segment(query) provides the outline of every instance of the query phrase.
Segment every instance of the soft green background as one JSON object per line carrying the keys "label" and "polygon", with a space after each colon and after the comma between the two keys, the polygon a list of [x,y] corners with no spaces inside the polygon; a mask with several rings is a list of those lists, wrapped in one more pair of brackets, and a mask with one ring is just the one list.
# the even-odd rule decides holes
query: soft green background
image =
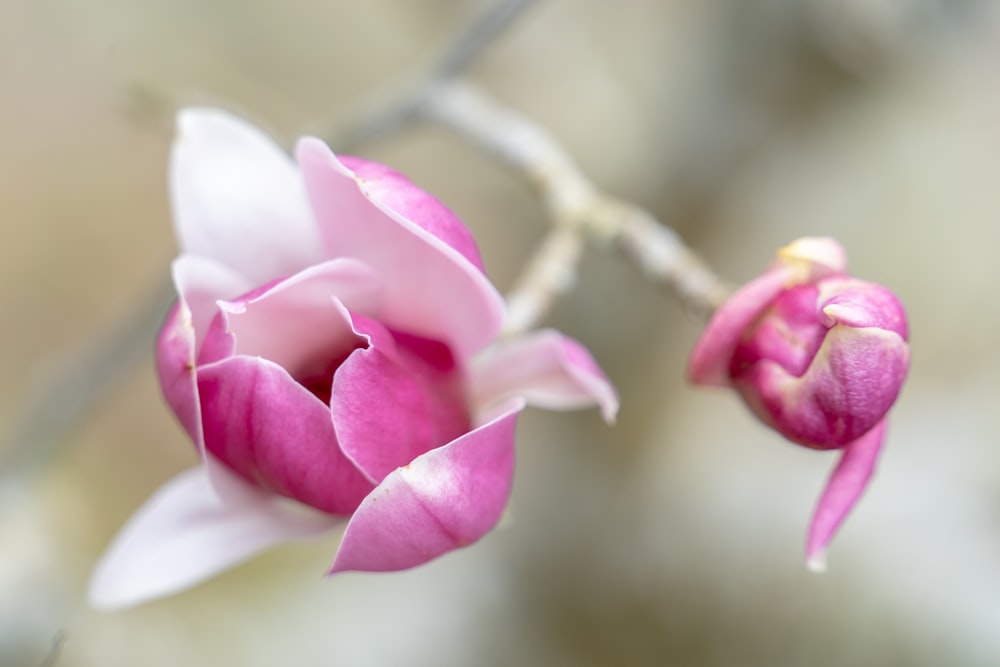
{"label": "soft green background", "polygon": [[[1000,168],[1000,2],[915,0],[551,0],[529,11],[468,73],[500,98],[548,125],[602,187],[654,210],[735,282],[752,278],[778,246],[805,234],[833,234],[845,242],[856,274],[894,287],[910,310],[915,361],[875,483],[831,549],[828,575],[807,574],[801,555],[807,516],[834,457],[795,448],[756,423],[732,396],[686,387],[681,368],[699,326],[613,255],[590,254],[579,287],[554,313],[551,322],[587,343],[622,392],[619,425],[606,429],[595,414],[527,413],[520,426],[518,474],[508,518],[477,546],[406,573],[322,578],[337,537],[278,549],[191,592],[120,614],[96,614],[83,601],[89,569],[117,528],[157,486],[196,459],[159,397],[149,358],[59,444],[0,504],[0,666],[39,666],[58,631],[67,637],[58,664],[65,667],[339,665],[584,665],[783,666],[1000,664],[1000,459],[998,448]],[[164,179],[174,109],[187,103],[216,104],[247,115],[283,140],[342,128],[360,108],[416,76],[484,3],[470,0],[376,1],[0,0],[0,428],[8,430],[46,383],[157,291],[174,251]],[[416,128],[360,150],[409,174],[455,209],[474,230],[496,283],[506,289],[546,226],[539,204],[522,182],[438,129]]]}

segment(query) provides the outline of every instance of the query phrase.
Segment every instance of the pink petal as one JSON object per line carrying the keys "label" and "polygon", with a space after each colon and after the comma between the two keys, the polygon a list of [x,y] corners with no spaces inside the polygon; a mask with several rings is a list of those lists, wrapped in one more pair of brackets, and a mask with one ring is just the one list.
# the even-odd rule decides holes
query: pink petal
{"label": "pink petal", "polygon": [[838,324],[829,331],[807,371],[800,377],[793,376],[775,362],[767,360],[760,361],[737,379],[734,385],[747,403],[761,419],[792,441],[815,448],[838,448],[857,439],[880,422],[898,397],[909,366],[910,348],[896,333],[875,328],[858,329]]}
{"label": "pink petal", "polygon": [[367,335],[371,341],[367,349],[356,349],[335,373],[330,406],[335,431],[342,450],[373,483],[377,484],[396,468],[406,465],[429,450],[445,445],[470,430],[470,422],[461,376],[447,347],[440,343],[392,334],[377,322],[358,316],[354,316],[356,330]]}
{"label": "pink petal", "polygon": [[472,264],[483,271],[482,261],[473,237],[462,221],[442,203],[415,185],[403,175],[383,165],[351,156],[340,155],[339,159],[345,167],[356,175],[365,195],[381,208],[391,210],[414,223],[462,254]]}
{"label": "pink petal", "polygon": [[190,316],[183,302],[177,302],[170,312],[165,323],[158,336],[156,361],[158,375],[164,397],[195,444],[201,454],[203,452],[203,441],[194,357],[195,353],[195,332],[190,320]]}
{"label": "pink petal", "polygon": [[182,252],[214,259],[228,266],[257,285],[295,272],[324,259],[321,240],[311,213],[299,170],[289,156],[262,132],[242,119],[217,109],[189,108],[181,111],[177,117],[178,136],[174,144],[170,169],[171,194],[177,235]]}
{"label": "pink petal", "polygon": [[904,341],[908,340],[908,326],[904,308],[893,292],[883,286],[865,281],[850,278],[834,279],[822,281],[819,285],[818,305],[821,310],[821,319],[828,328],[840,323],[855,328],[877,327],[898,334]]}
{"label": "pink petal", "polygon": [[470,371],[470,392],[477,410],[482,411],[509,397],[523,397],[531,404],[548,409],[568,410],[599,405],[605,420],[610,423],[614,421],[618,408],[618,396],[613,386],[584,347],[577,342],[553,330],[542,330],[493,345],[475,360]]}
{"label": "pink petal", "polygon": [[501,327],[504,309],[502,298],[482,272],[458,251],[419,225],[368,196],[357,176],[341,164],[325,144],[315,139],[302,139],[299,144],[297,153],[313,208],[319,222],[329,256],[357,258],[372,266],[385,282],[384,302],[379,313],[369,313],[391,328],[447,343],[463,360],[489,344]]}
{"label": "pink petal", "polygon": [[806,552],[808,566],[814,570],[821,571],[825,569],[825,551],[839,527],[865,490],[872,475],[884,440],[886,421],[882,420],[866,434],[844,447],[842,456],[825,487],[813,516],[808,533]]}
{"label": "pink petal", "polygon": [[[357,260],[342,258],[322,263],[235,300],[219,303],[220,321],[206,339],[206,343],[225,348],[221,343],[213,341],[214,337],[231,336],[234,341],[236,354],[262,357],[277,363],[296,377],[309,373],[306,368],[317,363],[325,364],[334,358],[343,358],[359,344],[360,338],[353,331],[347,309],[364,312],[377,309],[381,280],[370,268]],[[209,361],[203,354],[198,363]]]}
{"label": "pink petal", "polygon": [[230,487],[228,496],[238,498],[239,502],[223,503],[213,491],[204,469],[200,467],[183,473],[169,482],[144,504],[123,528],[96,567],[89,591],[91,605],[107,610],[123,608],[181,591],[211,577],[272,546],[285,541],[310,537],[329,530],[342,520],[289,504],[258,491],[229,474],[224,483]]}
{"label": "pink petal", "polygon": [[688,364],[688,378],[692,383],[702,385],[729,386],[729,369],[730,361],[741,337],[746,329],[768,306],[771,302],[785,287],[795,272],[789,267],[780,265],[763,274],[734,292],[720,308],[716,310],[695,346]]}
{"label": "pink petal", "polygon": [[495,526],[507,503],[512,482],[515,423],[524,401],[512,401],[497,418],[441,448],[428,452],[406,467],[394,471],[366,498],[350,520],[330,573],[350,570],[373,571],[393,571],[417,566],[445,553],[474,543]]}
{"label": "pink petal", "polygon": [[[188,311],[185,318],[193,328],[196,344],[199,349],[211,322],[218,311],[217,302],[224,299],[230,299],[245,293],[255,286],[246,279],[215,260],[192,255],[182,255],[173,262],[171,268],[173,281],[180,300]],[[199,350],[195,349],[195,359]]]}
{"label": "pink petal", "polygon": [[285,370],[265,359],[237,356],[200,368],[198,377],[206,449],[232,469],[270,492],[286,496],[332,514],[350,514],[373,487],[341,452],[333,429],[328,406],[291,377]]}

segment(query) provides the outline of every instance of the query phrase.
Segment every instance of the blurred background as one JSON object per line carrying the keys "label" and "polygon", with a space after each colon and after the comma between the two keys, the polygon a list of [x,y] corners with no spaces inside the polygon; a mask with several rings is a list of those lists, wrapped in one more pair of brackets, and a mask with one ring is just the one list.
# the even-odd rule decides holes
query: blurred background
{"label": "blurred background", "polygon": [[[481,0],[349,1],[4,0],[0,12],[0,433],[8,433],[0,463],[0,665],[79,667],[148,665],[682,666],[1000,665],[1000,345],[1000,267],[1000,4],[986,0],[543,0],[536,3],[471,67],[467,77],[548,126],[602,188],[653,210],[735,283],[756,276],[779,246],[802,235],[834,235],[846,245],[855,275],[890,285],[909,308],[914,356],[911,376],[893,416],[877,479],[832,546],[827,575],[808,574],[802,556],[807,519],[835,456],[794,447],[756,422],[734,396],[687,387],[682,367],[701,326],[615,255],[595,250],[587,257],[578,289],[558,305],[549,322],[586,343],[621,391],[619,424],[607,429],[595,413],[527,413],[520,420],[518,469],[508,520],[480,543],[410,572],[322,579],[338,537],[279,548],[190,592],[121,613],[98,614],[84,602],[90,569],[120,525],[161,483],[196,462],[192,448],[161,400],[152,368],[152,328],[101,362],[117,383],[64,375],[133,322],[164,310],[163,286],[174,251],[165,175],[174,110],[188,104],[215,104],[248,116],[288,145],[301,133],[335,135],[369,105],[416,79],[487,4]],[[403,171],[458,212],[478,237],[489,272],[501,290],[509,287],[547,225],[539,202],[523,182],[440,129],[416,126],[355,150]],[[69,430],[14,431],[38,404],[52,426],[88,402],[101,396]]]}

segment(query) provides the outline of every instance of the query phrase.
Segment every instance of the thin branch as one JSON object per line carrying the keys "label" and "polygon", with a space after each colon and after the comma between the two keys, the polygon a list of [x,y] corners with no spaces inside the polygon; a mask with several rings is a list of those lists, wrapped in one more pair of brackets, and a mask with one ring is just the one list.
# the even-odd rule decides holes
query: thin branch
{"label": "thin branch", "polygon": [[484,150],[525,176],[540,193],[555,227],[529,264],[525,275],[508,296],[508,302],[513,305],[507,333],[523,331],[536,326],[556,298],[573,287],[584,237],[596,238],[616,246],[653,282],[670,291],[692,312],[706,318],[728,295],[728,288],[691,249],[670,229],[658,223],[649,212],[601,192],[549,132],[531,118],[505,107],[470,85],[458,82],[445,82],[434,86],[420,110],[423,116],[458,134],[479,149]]}
{"label": "thin branch", "polygon": [[490,44],[512,25],[525,9],[533,4],[536,0],[497,0],[458,34],[454,41],[446,47],[439,58],[426,75],[402,93],[396,93],[388,100],[381,100],[358,115],[357,120],[341,132],[329,138],[328,142],[336,151],[351,151],[357,146],[371,142],[400,130],[403,126],[417,118],[429,92],[436,84],[448,81],[463,73]]}

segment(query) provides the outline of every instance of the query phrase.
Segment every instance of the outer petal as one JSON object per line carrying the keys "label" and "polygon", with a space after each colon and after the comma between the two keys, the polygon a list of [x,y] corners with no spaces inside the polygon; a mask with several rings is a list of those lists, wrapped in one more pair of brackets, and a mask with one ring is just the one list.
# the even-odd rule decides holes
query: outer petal
{"label": "outer petal", "polygon": [[524,397],[531,404],[548,409],[573,409],[599,405],[606,421],[613,422],[618,409],[618,396],[613,386],[584,347],[577,342],[553,330],[542,330],[507,342],[497,343],[475,359],[470,370],[470,392],[475,409],[481,414],[500,401],[516,396]]}
{"label": "outer petal", "polygon": [[734,292],[720,308],[716,310],[695,346],[688,364],[688,378],[692,383],[702,385],[729,386],[729,364],[740,339],[746,329],[769,305],[795,275],[795,269],[785,265],[778,265]]}
{"label": "outer petal", "polygon": [[837,448],[855,440],[875,426],[881,420],[897,398],[909,366],[910,354],[908,345],[896,333],[876,328],[858,329],[838,324],[827,335],[818,353],[804,375],[795,378],[773,361],[760,361],[735,381],[735,386],[747,403],[759,417],[792,441],[815,448]]}
{"label": "outer petal", "polygon": [[224,504],[214,492],[204,469],[200,467],[183,473],[162,487],[126,524],[96,567],[89,591],[91,605],[105,609],[123,608],[184,590],[278,543],[317,535],[335,526],[339,519],[297,507],[256,490],[229,474],[223,482],[231,487],[227,496],[238,500]]}
{"label": "outer petal", "polygon": [[366,349],[356,349],[335,373],[330,404],[334,428],[342,450],[373,483],[379,483],[396,468],[407,464],[431,449],[445,445],[470,430],[470,422],[462,378],[447,347],[434,341],[402,337],[398,340],[378,322],[355,316],[356,331],[368,336],[370,342]]}
{"label": "outer petal", "polygon": [[180,111],[177,119],[178,135],[174,145],[170,170],[170,180],[176,232],[182,252],[214,259],[225,264],[257,285],[292,273],[324,259],[320,237],[310,210],[300,174],[295,164],[271,139],[247,122],[221,110],[191,108]]}
{"label": "outer petal", "polygon": [[265,359],[237,356],[200,368],[198,377],[206,448],[232,469],[269,491],[290,497],[311,506],[333,514],[350,514],[373,487],[343,454],[338,445],[327,405],[294,380],[285,370]]}
{"label": "outer petal", "polygon": [[394,211],[446,243],[483,272],[483,266],[479,251],[471,234],[466,226],[450,209],[398,172],[378,163],[368,161],[352,156],[339,156],[340,162],[357,176],[358,182],[366,196],[381,207]]}
{"label": "outer petal", "polygon": [[343,166],[321,141],[307,138],[300,141],[297,153],[306,185],[329,255],[357,258],[372,266],[385,281],[386,288],[381,312],[372,314],[389,327],[445,342],[464,360],[487,345],[501,328],[504,309],[502,298],[482,272],[455,248],[378,200],[370,198],[355,174]]}
{"label": "outer petal", "polygon": [[809,569],[820,571],[825,569],[825,550],[843,521],[862,495],[873,473],[885,437],[886,421],[882,420],[867,433],[844,448],[842,456],[826,485],[813,516],[808,533],[806,552]]}
{"label": "outer petal", "polygon": [[417,566],[452,550],[472,544],[496,525],[507,502],[512,482],[515,422],[518,414],[524,405],[523,401],[512,401],[497,418],[441,448],[426,453],[411,464],[392,473],[366,498],[350,520],[330,573],[350,570],[373,571],[393,571]]}

